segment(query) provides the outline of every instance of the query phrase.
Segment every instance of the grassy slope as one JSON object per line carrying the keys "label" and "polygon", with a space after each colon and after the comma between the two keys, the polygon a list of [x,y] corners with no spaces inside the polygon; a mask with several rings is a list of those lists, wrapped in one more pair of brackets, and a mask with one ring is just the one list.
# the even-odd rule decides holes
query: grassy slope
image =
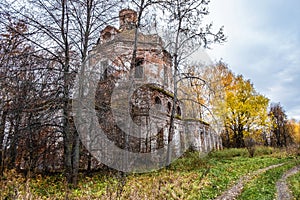
{"label": "grassy slope", "polygon": [[288,178],[288,183],[289,187],[291,190],[295,199],[300,199],[300,172],[298,172],[298,173]]}
{"label": "grassy slope", "polygon": [[16,188],[19,192],[20,199],[26,195],[30,194],[33,199],[64,199],[67,193],[70,199],[115,199],[120,195],[122,199],[212,199],[219,195],[229,187],[242,176],[248,173],[267,166],[290,161],[295,160],[294,158],[276,150],[269,148],[260,148],[254,158],[249,158],[246,150],[242,149],[230,149],[211,153],[205,157],[199,157],[199,153],[188,153],[183,157],[174,162],[168,169],[162,169],[154,172],[142,174],[131,174],[127,176],[126,180],[122,179],[115,173],[96,173],[91,176],[81,175],[78,188],[68,192],[66,192],[63,175],[49,176],[37,176],[26,183],[24,178],[14,172],[10,172],[6,173],[6,179],[0,182],[1,193],[2,197],[13,194]]}

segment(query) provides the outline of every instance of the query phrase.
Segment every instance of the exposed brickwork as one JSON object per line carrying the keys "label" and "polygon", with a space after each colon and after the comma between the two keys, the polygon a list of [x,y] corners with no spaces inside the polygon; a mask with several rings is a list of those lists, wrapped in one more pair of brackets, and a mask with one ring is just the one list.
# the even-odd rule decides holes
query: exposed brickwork
{"label": "exposed brickwork", "polygon": [[[115,141],[115,144],[121,148],[134,152],[149,152],[159,148],[164,148],[168,142],[168,137],[170,122],[170,117],[173,100],[173,93],[172,62],[170,54],[164,49],[162,39],[157,35],[146,35],[138,33],[138,39],[136,57],[135,63],[132,63],[132,55],[135,38],[135,26],[137,17],[135,11],[128,9],[120,11],[120,29],[110,26],[101,31],[100,40],[90,53],[91,57],[90,64],[97,67],[102,76],[97,89],[95,103],[100,126],[104,131],[110,140]],[[172,135],[172,139],[176,141],[176,146],[173,150],[179,153],[190,143],[194,149],[202,151],[208,151],[214,148],[221,148],[220,138],[210,130],[209,125],[199,120],[186,120],[182,119],[184,112],[183,107],[181,102],[176,102],[176,109],[175,129]],[[120,122],[116,119],[112,111],[112,106],[118,105],[118,99],[127,102],[129,106],[120,115],[125,114],[127,109],[132,120]],[[129,126],[132,122],[136,125],[137,131],[140,135],[136,136],[127,134],[117,125],[122,123]],[[122,93],[118,94],[117,99],[112,102],[113,91],[117,88],[121,91],[122,87],[126,89],[122,92],[131,94],[130,99],[124,99]]]}

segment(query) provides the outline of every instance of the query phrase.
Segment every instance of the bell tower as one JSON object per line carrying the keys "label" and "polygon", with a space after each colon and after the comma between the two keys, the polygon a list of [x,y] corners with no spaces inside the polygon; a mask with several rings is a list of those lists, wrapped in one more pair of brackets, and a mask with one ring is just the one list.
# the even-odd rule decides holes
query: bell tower
{"label": "bell tower", "polygon": [[120,31],[129,30],[135,29],[136,28],[137,16],[137,12],[131,9],[124,9],[120,11],[119,14]]}

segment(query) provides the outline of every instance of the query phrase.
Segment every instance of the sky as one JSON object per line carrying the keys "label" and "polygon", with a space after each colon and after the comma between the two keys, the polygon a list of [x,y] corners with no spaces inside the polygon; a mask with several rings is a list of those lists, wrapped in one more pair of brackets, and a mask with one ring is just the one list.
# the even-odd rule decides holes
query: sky
{"label": "sky", "polygon": [[257,92],[269,98],[271,102],[276,103],[280,102],[287,114],[289,119],[300,120],[300,0],[244,0],[211,0],[209,7],[210,13],[206,18],[207,21],[212,22],[215,27],[219,27],[224,25],[224,31],[227,37],[227,42],[221,45],[214,45],[211,50],[206,50],[206,52],[213,61],[223,60],[235,74],[242,74],[246,79],[250,79],[254,86]]}

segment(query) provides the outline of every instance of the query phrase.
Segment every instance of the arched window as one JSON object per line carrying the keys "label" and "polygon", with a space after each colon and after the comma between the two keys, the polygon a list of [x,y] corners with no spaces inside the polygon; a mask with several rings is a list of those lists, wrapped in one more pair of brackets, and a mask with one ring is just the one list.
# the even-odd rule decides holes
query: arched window
{"label": "arched window", "polygon": [[155,98],[155,106],[157,110],[162,111],[163,110],[162,106],[162,102],[160,98],[158,96],[156,97]]}
{"label": "arched window", "polygon": [[103,36],[104,41],[105,40],[107,40],[111,39],[111,33],[110,32],[106,32]]}
{"label": "arched window", "polygon": [[162,104],[161,99],[158,97],[156,97],[155,100],[155,104],[160,105]]}
{"label": "arched window", "polygon": [[144,59],[142,58],[137,58],[135,64],[135,78],[143,78],[143,74],[144,72],[143,67]]}
{"label": "arched window", "polygon": [[181,116],[181,110],[179,106],[177,106],[177,115]]}
{"label": "arched window", "polygon": [[167,109],[168,113],[170,113],[172,106],[173,105],[169,102],[167,103],[167,107],[168,111]]}
{"label": "arched window", "polygon": [[101,78],[101,80],[103,80],[107,79],[109,74],[108,73],[108,66],[109,68],[108,64],[108,60],[103,60],[102,62],[101,60],[101,64],[100,62],[103,72]]}

